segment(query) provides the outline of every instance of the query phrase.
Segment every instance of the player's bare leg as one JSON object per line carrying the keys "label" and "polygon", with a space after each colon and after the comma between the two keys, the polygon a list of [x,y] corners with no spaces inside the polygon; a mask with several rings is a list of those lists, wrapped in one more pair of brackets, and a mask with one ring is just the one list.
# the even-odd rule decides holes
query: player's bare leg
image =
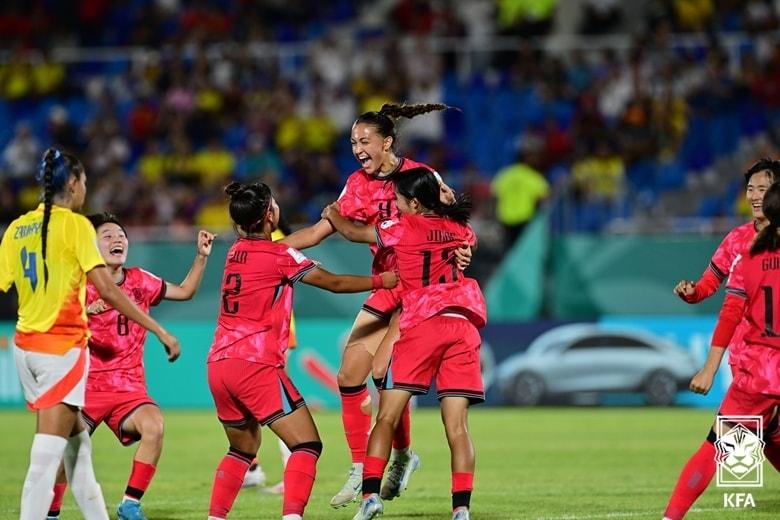
{"label": "player's bare leg", "polygon": [[371,422],[371,399],[366,386],[366,380],[371,372],[374,355],[386,332],[387,322],[361,309],[356,318],[342,356],[342,361],[337,377],[341,397],[342,411],[342,421],[346,438],[351,454],[352,464],[346,482],[330,501],[332,507],[344,507],[358,498],[363,474],[363,463]]}
{"label": "player's bare leg", "polygon": [[[400,495],[401,491],[406,489],[412,473],[420,467],[420,458],[411,448],[410,400],[404,409],[393,436],[391,459],[388,470],[380,495],[383,500],[391,500]],[[399,324],[400,318],[400,312],[395,312],[388,326],[387,331],[380,344],[374,357],[372,375],[375,381],[382,380],[387,372],[392,356],[393,346],[400,336]]]}
{"label": "player's bare leg", "polygon": [[441,401],[441,415],[451,453],[452,488],[452,498],[453,520],[465,520],[469,518],[470,499],[473,488],[473,478],[475,467],[475,452],[473,444],[468,428],[468,414],[469,402],[467,398],[461,397],[444,397]]}
{"label": "player's bare leg", "polygon": [[140,504],[140,500],[151,482],[162,451],[164,427],[164,421],[158,406],[147,404],[139,407],[124,421],[121,427],[123,432],[132,436],[140,436],[140,441],[134,458],[131,474],[122,501],[118,506],[117,513],[119,520],[146,520]]}

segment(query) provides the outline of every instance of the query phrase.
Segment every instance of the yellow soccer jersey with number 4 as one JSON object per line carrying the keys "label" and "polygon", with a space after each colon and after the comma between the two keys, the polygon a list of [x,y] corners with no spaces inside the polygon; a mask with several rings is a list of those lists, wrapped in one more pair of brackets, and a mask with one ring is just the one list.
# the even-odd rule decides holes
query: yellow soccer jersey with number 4
{"label": "yellow soccer jersey with number 4", "polygon": [[86,273],[98,266],[105,265],[97,246],[95,229],[85,217],[66,208],[53,206],[47,234],[47,255],[48,283],[44,284],[44,268],[41,235],[44,205],[40,204],[38,208],[19,217],[9,225],[0,244],[0,290],[7,291],[13,283],[18,291],[19,307],[15,339],[15,345],[24,350],[43,353],[62,354],[74,347],[85,347],[89,336],[85,309]]}

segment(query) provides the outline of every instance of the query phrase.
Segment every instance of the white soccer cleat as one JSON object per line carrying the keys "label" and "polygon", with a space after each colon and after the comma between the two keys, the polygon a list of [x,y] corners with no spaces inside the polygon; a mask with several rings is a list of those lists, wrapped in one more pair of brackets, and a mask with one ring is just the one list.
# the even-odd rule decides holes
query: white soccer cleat
{"label": "white soccer cleat", "polygon": [[453,511],[452,520],[470,520],[470,516],[469,509],[465,507],[459,507]]}
{"label": "white soccer cleat", "polygon": [[338,493],[331,498],[330,505],[335,508],[338,508],[346,506],[356,500],[360,494],[362,487],[363,468],[362,465],[353,464],[351,468],[346,482]]}
{"label": "white soccer cleat", "polygon": [[245,474],[244,479],[242,484],[242,488],[252,487],[259,486],[264,486],[266,482],[267,478],[261,467],[258,465],[253,469],[248,469]]}
{"label": "white soccer cleat", "polygon": [[380,498],[376,493],[372,493],[362,501],[357,513],[353,518],[353,520],[370,520],[378,516],[383,514],[383,504]]}
{"label": "white soccer cleat", "polygon": [[380,492],[380,497],[384,500],[392,500],[396,497],[400,496],[400,493],[408,487],[408,483],[412,473],[420,467],[420,457],[410,449],[406,453],[397,455],[390,464],[386,478]]}

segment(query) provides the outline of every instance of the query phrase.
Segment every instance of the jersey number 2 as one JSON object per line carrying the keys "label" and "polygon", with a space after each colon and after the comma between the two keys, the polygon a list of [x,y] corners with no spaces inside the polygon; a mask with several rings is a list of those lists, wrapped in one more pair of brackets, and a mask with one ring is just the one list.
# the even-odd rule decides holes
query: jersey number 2
{"label": "jersey number 2", "polygon": [[225,279],[225,284],[222,296],[223,310],[226,314],[237,314],[239,307],[239,302],[230,299],[230,297],[239,295],[241,288],[241,275],[238,273],[229,273]]}
{"label": "jersey number 2", "polygon": [[21,261],[24,277],[29,279],[31,284],[32,290],[35,291],[38,283],[37,270],[37,262],[36,264],[37,254],[34,252],[28,252],[25,246],[20,251],[21,257]]}

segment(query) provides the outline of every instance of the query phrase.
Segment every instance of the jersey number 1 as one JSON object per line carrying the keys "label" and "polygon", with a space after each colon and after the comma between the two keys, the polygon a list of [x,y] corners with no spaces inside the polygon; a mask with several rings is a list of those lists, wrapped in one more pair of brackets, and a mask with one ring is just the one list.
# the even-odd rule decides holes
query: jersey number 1
{"label": "jersey number 1", "polygon": [[770,337],[776,337],[779,335],[774,331],[773,301],[773,294],[772,287],[768,286],[761,286],[764,295],[765,311],[765,326],[764,335]]}
{"label": "jersey number 1", "polygon": [[38,283],[37,270],[37,262],[36,264],[37,254],[34,252],[28,252],[25,246],[20,251],[21,257],[21,261],[24,277],[29,279],[32,287],[32,290],[35,291]]}
{"label": "jersey number 1", "polygon": [[[421,253],[423,257],[422,276],[422,286],[425,287],[430,285],[431,258],[432,252],[429,250],[423,250]],[[457,282],[457,268],[455,264],[454,259],[450,259],[450,254],[452,253],[452,249],[445,249],[441,251],[441,259],[446,262],[451,262],[452,264],[451,272],[452,276],[452,282]],[[444,274],[439,278],[438,283],[448,283]]]}

